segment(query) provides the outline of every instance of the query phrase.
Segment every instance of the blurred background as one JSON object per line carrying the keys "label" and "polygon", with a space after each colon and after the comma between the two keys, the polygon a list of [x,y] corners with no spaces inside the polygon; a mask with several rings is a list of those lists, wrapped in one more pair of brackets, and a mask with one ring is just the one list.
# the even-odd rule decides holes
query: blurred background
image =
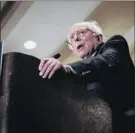
{"label": "blurred background", "polygon": [[54,1],[50,0],[46,1],[1,1],[1,12],[0,16],[2,21],[1,22],[1,39],[4,40],[4,53],[11,52],[19,52],[34,56],[41,59],[47,57],[51,57],[59,52],[61,55],[60,59],[64,65],[65,64],[78,60],[71,50],[69,50],[65,42],[69,29],[74,23],[84,21],[95,20],[99,23],[102,28],[106,38],[107,39],[113,35],[118,34],[123,35],[126,39],[129,45],[129,49],[131,57],[134,63],[134,44],[135,46],[134,37],[134,32],[135,24],[134,26],[135,6],[135,1],[95,1],[83,0],[85,1],[77,0],[58,0]]}

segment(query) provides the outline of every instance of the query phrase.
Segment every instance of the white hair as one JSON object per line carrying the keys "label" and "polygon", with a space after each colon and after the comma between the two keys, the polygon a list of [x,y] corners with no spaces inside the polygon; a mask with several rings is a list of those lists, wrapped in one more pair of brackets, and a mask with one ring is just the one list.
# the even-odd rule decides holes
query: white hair
{"label": "white hair", "polygon": [[[101,28],[98,23],[99,22],[93,21],[90,21],[86,22],[82,22],[74,24],[72,27],[77,26],[82,26],[87,25],[89,29],[95,33],[97,35],[102,35],[102,39],[104,40],[102,40],[104,43],[105,38]],[[69,33],[67,37],[69,42],[70,42],[70,36]]]}

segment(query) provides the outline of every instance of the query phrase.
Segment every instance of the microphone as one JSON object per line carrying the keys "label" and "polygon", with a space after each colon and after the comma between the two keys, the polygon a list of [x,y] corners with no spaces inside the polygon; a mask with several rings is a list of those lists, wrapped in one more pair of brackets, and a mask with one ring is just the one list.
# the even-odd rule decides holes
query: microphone
{"label": "microphone", "polygon": [[58,53],[54,55],[53,58],[57,59],[61,56],[60,53]]}

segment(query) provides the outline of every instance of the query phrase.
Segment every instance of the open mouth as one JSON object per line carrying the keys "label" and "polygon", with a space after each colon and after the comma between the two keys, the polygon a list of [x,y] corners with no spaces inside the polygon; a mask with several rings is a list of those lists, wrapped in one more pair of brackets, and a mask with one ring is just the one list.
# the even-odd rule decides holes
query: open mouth
{"label": "open mouth", "polygon": [[83,48],[83,45],[78,45],[77,49],[79,50]]}

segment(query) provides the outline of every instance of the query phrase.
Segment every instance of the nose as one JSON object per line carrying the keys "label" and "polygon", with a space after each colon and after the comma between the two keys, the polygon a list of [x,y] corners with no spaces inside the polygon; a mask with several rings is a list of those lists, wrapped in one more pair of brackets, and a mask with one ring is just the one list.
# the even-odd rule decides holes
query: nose
{"label": "nose", "polygon": [[74,36],[74,41],[76,42],[77,41],[81,41],[81,38],[77,35]]}

